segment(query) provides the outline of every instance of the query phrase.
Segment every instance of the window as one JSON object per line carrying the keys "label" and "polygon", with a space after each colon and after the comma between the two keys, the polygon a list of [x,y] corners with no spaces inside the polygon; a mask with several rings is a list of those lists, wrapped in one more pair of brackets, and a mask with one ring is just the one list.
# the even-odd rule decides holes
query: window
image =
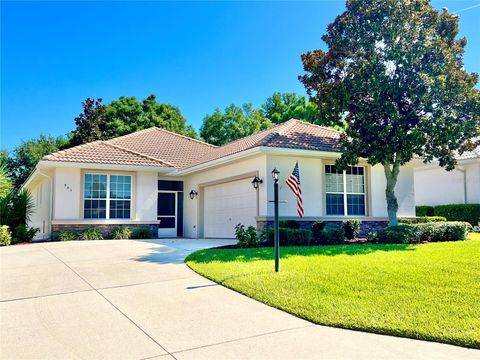
{"label": "window", "polygon": [[364,167],[355,166],[351,167],[345,171],[337,170],[335,165],[326,165],[325,168],[326,214],[343,216],[348,215],[365,215],[365,171]]}
{"label": "window", "polygon": [[131,215],[131,176],[119,175],[91,174],[84,174],[84,219],[130,219]]}

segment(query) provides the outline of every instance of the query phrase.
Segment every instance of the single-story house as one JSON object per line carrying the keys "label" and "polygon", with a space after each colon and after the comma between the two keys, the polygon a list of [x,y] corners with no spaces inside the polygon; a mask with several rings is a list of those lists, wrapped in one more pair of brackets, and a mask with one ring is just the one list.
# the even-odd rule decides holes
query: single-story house
{"label": "single-story house", "polygon": [[430,206],[449,204],[480,204],[480,146],[470,152],[466,152],[461,155],[457,156],[457,165],[453,171],[447,171],[436,164],[415,168],[414,176],[415,180],[415,199],[416,205],[432,205]]}
{"label": "single-story house", "polygon": [[[29,225],[40,228],[37,238],[48,238],[62,230],[78,230],[94,226],[105,232],[117,225],[148,226],[162,237],[217,238],[234,238],[234,226],[239,223],[256,226],[259,231],[273,222],[273,183],[271,172],[275,167],[280,171],[280,219],[299,219],[295,195],[285,183],[298,160],[303,200],[304,216],[301,224],[310,224],[317,220],[338,222],[348,218],[361,218],[366,229],[385,224],[387,220],[384,171],[382,166],[371,166],[364,162],[345,171],[338,171],[333,164],[340,155],[340,132],[293,119],[269,129],[218,147],[158,128],[151,128],[105,141],[96,141],[45,156],[38,164],[24,186],[32,191],[37,209]],[[400,216],[415,216],[414,169],[416,161],[402,167],[396,188]],[[261,180],[256,190],[251,182],[256,176]]]}

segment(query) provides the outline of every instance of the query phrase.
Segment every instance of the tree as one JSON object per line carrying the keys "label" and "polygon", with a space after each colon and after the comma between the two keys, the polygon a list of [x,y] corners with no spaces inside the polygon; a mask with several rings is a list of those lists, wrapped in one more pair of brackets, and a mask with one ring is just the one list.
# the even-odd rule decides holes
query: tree
{"label": "tree", "polygon": [[107,139],[111,137],[111,135],[107,129],[106,106],[102,104],[102,98],[93,99],[88,97],[83,103],[82,101],[83,112],[81,113],[74,119],[76,127],[71,133],[69,144],[71,146],[75,146],[94,141]]}
{"label": "tree", "polygon": [[390,225],[397,225],[398,204],[395,189],[401,166],[412,160],[414,156],[423,157],[426,163],[438,158],[439,165],[450,171],[456,165],[455,153],[473,149],[477,145],[472,139],[480,133],[480,93],[474,87],[478,80],[477,73],[468,74],[463,67],[463,56],[466,38],[458,39],[458,17],[445,10],[441,13],[432,8],[428,0],[349,0],[346,5],[346,11],[336,18],[322,38],[328,46],[328,51],[316,50],[302,55],[303,66],[307,73],[299,78],[318,107],[321,115],[334,124],[344,119],[347,125],[342,139],[343,153],[337,164],[342,168],[358,163],[360,158],[366,158],[371,165],[379,164],[383,166],[387,182],[386,191],[387,207]]}
{"label": "tree", "polygon": [[75,120],[76,126],[75,130],[71,134],[71,146],[78,145],[97,140],[106,140],[141,130],[156,126],[180,134],[195,138],[197,137],[196,133],[192,126],[186,124],[186,121],[178,107],[167,104],[157,103],[156,96],[152,94],[140,102],[134,97],[121,97],[117,100],[114,100],[109,104],[103,106],[101,98],[96,100],[88,98],[82,103],[83,111]]}
{"label": "tree", "polygon": [[24,141],[13,150],[13,157],[8,165],[15,187],[18,188],[24,183],[37,164],[44,156],[62,149],[68,146],[68,140],[63,137],[56,137],[41,135],[37,138]]}
{"label": "tree", "polygon": [[293,118],[309,122],[320,125],[324,125],[324,121],[319,116],[318,108],[313,102],[307,101],[305,97],[292,93],[286,93],[274,92],[265,102],[261,107],[264,113],[264,116],[272,122],[272,123],[277,124],[287,121]]}
{"label": "tree", "polygon": [[272,122],[264,118],[262,111],[254,109],[252,104],[245,104],[241,107],[232,104],[226,107],[223,113],[217,108],[212,115],[206,115],[200,130],[200,136],[207,142],[214,145],[221,145],[238,139],[268,128],[272,126]]}

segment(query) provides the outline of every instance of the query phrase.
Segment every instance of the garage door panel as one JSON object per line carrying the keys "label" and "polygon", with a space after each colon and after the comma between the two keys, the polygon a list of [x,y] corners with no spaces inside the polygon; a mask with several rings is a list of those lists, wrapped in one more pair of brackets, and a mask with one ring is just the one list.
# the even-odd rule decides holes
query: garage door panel
{"label": "garage door panel", "polygon": [[204,190],[204,237],[230,238],[234,238],[234,228],[239,222],[247,226],[251,225],[256,226],[255,218],[257,211],[256,191],[252,187],[249,179],[242,180],[206,187]]}

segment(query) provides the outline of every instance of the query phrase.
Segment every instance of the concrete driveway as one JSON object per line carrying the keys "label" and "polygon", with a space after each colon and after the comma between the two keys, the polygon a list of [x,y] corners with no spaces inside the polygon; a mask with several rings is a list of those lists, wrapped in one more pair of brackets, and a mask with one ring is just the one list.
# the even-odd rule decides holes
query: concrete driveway
{"label": "concrete driveway", "polygon": [[193,250],[225,244],[222,240],[178,240],[75,241],[14,246],[0,249],[1,277],[0,332],[0,354],[3,359],[269,359],[480,359],[480,351],[447,345],[318,326],[262,304],[215,284],[196,274],[183,264],[184,257]]}

